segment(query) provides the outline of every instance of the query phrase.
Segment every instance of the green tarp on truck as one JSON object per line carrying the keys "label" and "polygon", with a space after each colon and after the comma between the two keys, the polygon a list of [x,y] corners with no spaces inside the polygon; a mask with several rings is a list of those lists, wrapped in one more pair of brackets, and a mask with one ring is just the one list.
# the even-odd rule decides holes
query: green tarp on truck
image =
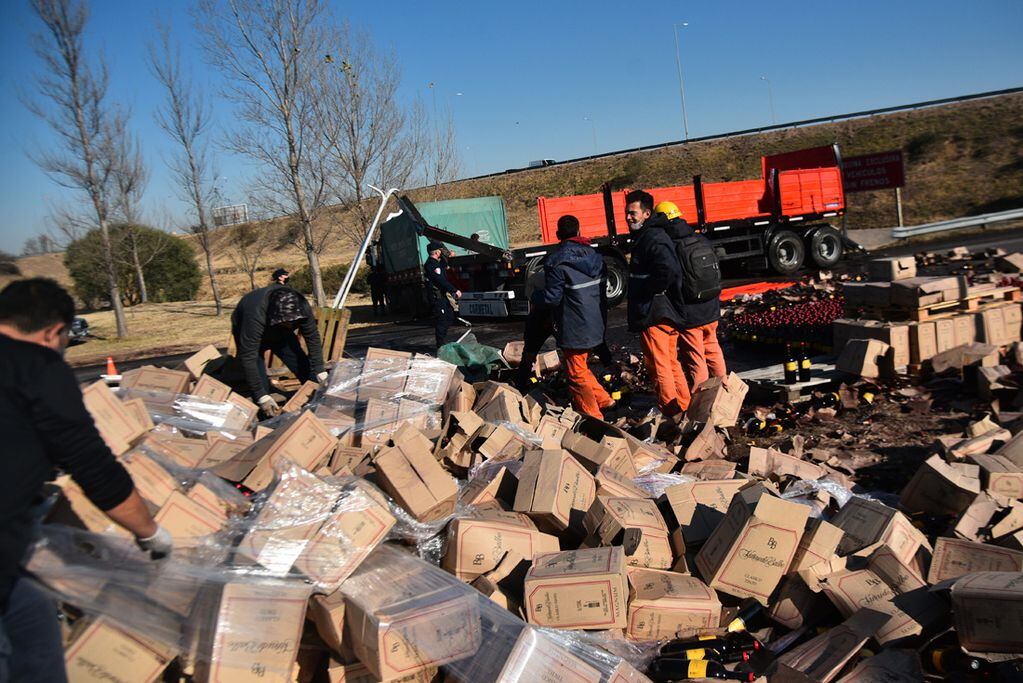
{"label": "green tarp on truck", "polygon": [[[430,225],[468,237],[476,233],[481,242],[504,249],[509,248],[507,224],[504,203],[500,196],[490,196],[477,198],[448,200],[417,204],[416,207]],[[381,223],[380,230],[384,269],[389,273],[395,273],[419,267],[427,259],[426,246],[429,240],[417,234],[410,220],[403,214]],[[455,257],[472,253],[463,249],[448,245]]]}

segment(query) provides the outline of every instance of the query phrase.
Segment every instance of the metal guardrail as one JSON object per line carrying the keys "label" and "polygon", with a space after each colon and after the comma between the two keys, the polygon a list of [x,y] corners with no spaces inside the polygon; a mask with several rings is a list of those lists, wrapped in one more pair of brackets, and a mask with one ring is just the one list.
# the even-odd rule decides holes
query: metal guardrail
{"label": "metal guardrail", "polygon": [[898,239],[933,233],[977,226],[992,223],[1018,219],[1023,219],[1023,208],[1019,208],[1005,211],[960,218],[906,227],[892,228],[892,237]]}

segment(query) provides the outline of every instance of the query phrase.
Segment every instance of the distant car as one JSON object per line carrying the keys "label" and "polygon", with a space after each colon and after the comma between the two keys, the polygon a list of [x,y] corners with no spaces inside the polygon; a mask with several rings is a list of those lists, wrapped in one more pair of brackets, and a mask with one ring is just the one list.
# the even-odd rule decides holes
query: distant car
{"label": "distant car", "polygon": [[81,317],[74,317],[69,334],[71,344],[83,343],[89,338],[89,326],[87,320]]}
{"label": "distant car", "polygon": [[530,161],[528,165],[529,168],[540,168],[553,165],[557,162],[552,159],[542,159],[538,160]]}

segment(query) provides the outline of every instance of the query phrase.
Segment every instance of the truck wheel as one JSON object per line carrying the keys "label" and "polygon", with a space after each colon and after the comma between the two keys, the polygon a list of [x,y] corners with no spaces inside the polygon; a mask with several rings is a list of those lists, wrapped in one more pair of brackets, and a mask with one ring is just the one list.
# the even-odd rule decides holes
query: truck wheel
{"label": "truck wheel", "polygon": [[625,298],[627,291],[627,268],[624,262],[620,259],[613,256],[604,256],[603,258],[605,263],[607,276],[606,287],[606,295],[607,303],[609,308],[616,306]]}
{"label": "truck wheel", "polygon": [[834,266],[841,259],[843,252],[842,242],[840,232],[829,226],[822,226],[813,232],[809,241],[809,247],[810,257],[815,266],[821,269],[828,269]]}
{"label": "truck wheel", "polygon": [[773,235],[768,246],[767,255],[770,266],[777,273],[783,275],[789,275],[799,270],[803,265],[805,254],[805,249],[803,241],[794,231],[787,230],[780,230]]}

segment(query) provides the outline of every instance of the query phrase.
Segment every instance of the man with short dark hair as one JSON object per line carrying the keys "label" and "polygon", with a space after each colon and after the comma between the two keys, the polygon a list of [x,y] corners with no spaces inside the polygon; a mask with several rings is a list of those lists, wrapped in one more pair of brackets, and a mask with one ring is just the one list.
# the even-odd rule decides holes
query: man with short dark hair
{"label": "man with short dark hair", "polygon": [[53,280],[38,278],[13,282],[0,292],[0,429],[5,445],[0,461],[0,478],[6,486],[0,501],[0,681],[66,682],[56,606],[21,575],[21,566],[33,537],[44,482],[53,478],[57,469],[67,472],[88,498],[112,520],[134,534],[138,545],[156,558],[172,552],[171,535],[155,522],[129,476],[100,436],[85,406],[74,373],[63,359],[75,306],[70,296]]}
{"label": "man with short dark hair", "polygon": [[283,268],[278,268],[272,273],[271,280],[272,283],[276,283],[282,285],[286,285],[290,277],[290,272]]}
{"label": "man with short dark hair", "polygon": [[446,343],[447,333],[455,318],[455,314],[453,306],[448,298],[449,294],[460,300],[462,292],[446,278],[447,267],[445,254],[447,250],[441,242],[432,241],[427,244],[428,258],[423,265],[425,278],[427,302],[430,306],[434,319],[436,348],[438,350]]}
{"label": "man with short dark hair", "polygon": [[[237,348],[237,357],[241,364],[250,393],[266,418],[280,414],[280,407],[271,395],[271,390],[263,355],[268,350],[280,359],[301,383],[313,377],[322,384],[328,377],[324,364],[321,340],[313,311],[304,296],[296,290],[275,282],[269,286],[252,291],[241,298],[232,315],[232,332]],[[296,328],[305,340],[307,352],[301,346],[295,333]]]}
{"label": "man with short dark hair", "polygon": [[544,265],[544,287],[533,294],[534,304],[551,311],[555,337],[565,359],[565,368],[573,406],[579,412],[601,420],[603,410],[613,406],[614,402],[593,375],[588,366],[588,355],[591,349],[603,344],[605,329],[605,290],[606,272],[603,260],[585,238],[581,238],[579,221],[575,216],[567,215],[558,219],[556,235],[561,241],[559,247],[547,256]]}
{"label": "man with short dark hair", "polygon": [[630,256],[627,318],[630,331],[640,332],[645,364],[651,379],[655,384],[658,406],[666,416],[673,417],[685,411],[690,403],[690,392],[678,356],[679,330],[682,324],[678,309],[680,303],[682,271],[671,238],[666,232],[668,221],[663,213],[653,213],[654,201],[650,194],[641,190],[635,190],[626,195],[626,218],[634,243]]}

